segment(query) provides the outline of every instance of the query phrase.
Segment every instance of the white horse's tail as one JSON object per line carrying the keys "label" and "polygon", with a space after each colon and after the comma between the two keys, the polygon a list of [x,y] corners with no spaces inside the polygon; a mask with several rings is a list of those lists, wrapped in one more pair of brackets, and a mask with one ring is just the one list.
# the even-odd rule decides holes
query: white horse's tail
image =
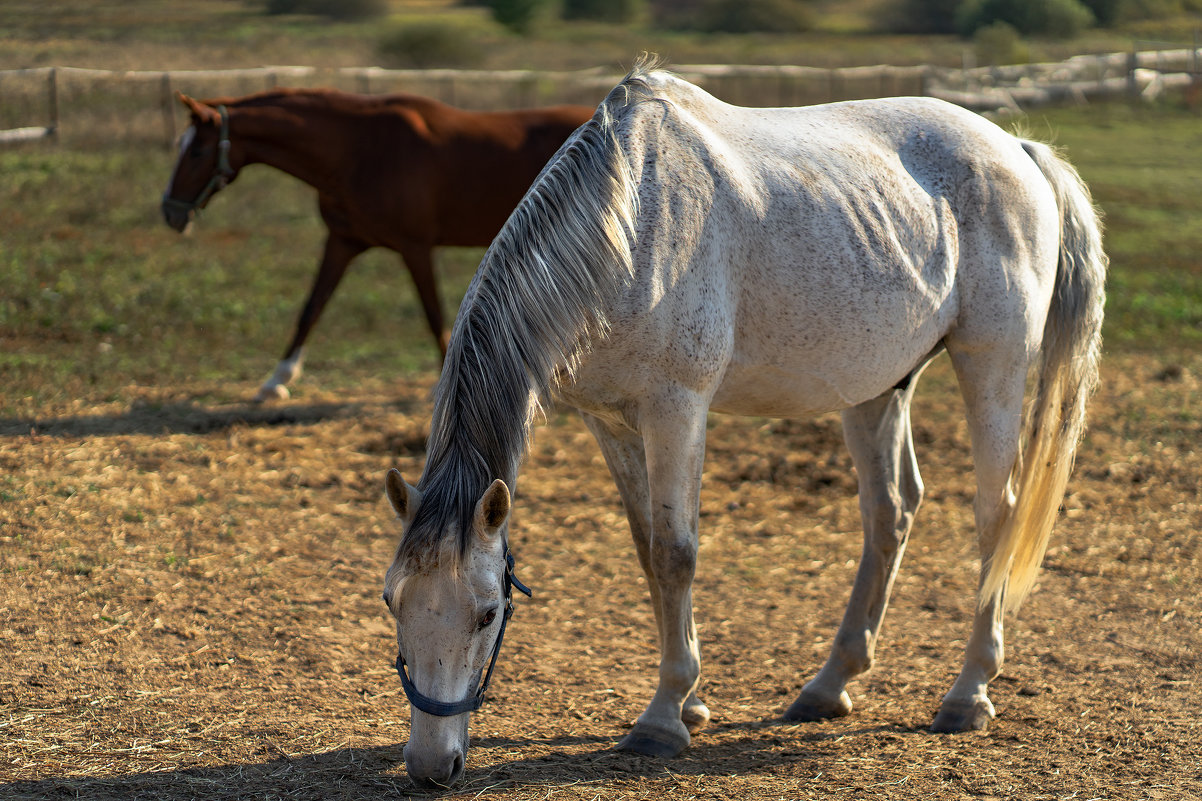
{"label": "white horse's tail", "polygon": [[1073,167],[1046,145],[1023,140],[1023,146],[1054,190],[1060,215],[1060,250],[1055,287],[1045,327],[1035,395],[1024,414],[1022,447],[1008,481],[1017,498],[1012,512],[998,523],[998,538],[981,586],[980,604],[1004,594],[1006,610],[1015,610],[1032,587],[1049,540],[1085,426],[1086,404],[1098,382],[1107,258],[1103,250],[1100,220],[1087,188]]}

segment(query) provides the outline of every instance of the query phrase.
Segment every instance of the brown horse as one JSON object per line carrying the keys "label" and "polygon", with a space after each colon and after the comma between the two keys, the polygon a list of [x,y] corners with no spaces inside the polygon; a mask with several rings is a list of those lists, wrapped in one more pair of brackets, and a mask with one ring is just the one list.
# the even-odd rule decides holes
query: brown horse
{"label": "brown horse", "polygon": [[329,230],[319,270],[282,360],[254,399],[288,398],[287,384],[301,373],[304,343],[352,259],[371,247],[385,247],[399,252],[413,279],[431,330],[444,357],[448,337],[433,271],[432,248],[439,246],[488,246],[545,163],[567,137],[594,113],[591,107],[571,106],[501,112],[477,112],[458,109],[424,97],[402,94],[371,96],[328,90],[284,89],[233,99],[196,100],[180,94],[178,98],[191,111],[191,126],[181,138],[179,157],[161,204],[165,220],[173,229],[184,231],[198,211],[247,164],[270,164],[318,189],[320,215]]}

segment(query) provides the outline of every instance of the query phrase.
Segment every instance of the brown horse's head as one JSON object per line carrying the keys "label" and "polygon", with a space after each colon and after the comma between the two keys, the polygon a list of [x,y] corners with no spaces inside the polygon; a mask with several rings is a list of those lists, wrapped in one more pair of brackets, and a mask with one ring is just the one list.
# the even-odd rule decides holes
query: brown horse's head
{"label": "brown horse's head", "polygon": [[162,209],[166,224],[178,231],[184,231],[198,210],[204,208],[213,195],[236,177],[237,169],[231,162],[228,112],[224,105],[209,105],[177,92],[177,98],[191,112],[191,125],[180,138],[179,155],[169,184],[162,198]]}

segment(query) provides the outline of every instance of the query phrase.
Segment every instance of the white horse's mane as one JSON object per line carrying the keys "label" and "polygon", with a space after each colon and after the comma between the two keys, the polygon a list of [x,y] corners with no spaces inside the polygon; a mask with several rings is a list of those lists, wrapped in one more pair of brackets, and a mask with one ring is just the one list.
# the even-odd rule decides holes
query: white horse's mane
{"label": "white horse's mane", "polygon": [[467,551],[473,509],[491,482],[500,477],[512,489],[534,419],[561,376],[571,375],[593,339],[607,335],[607,308],[632,275],[631,243],[638,191],[616,134],[625,111],[651,93],[648,77],[655,64],[644,59],[602,102],[593,118],[574,133],[543,170],[486,253],[460,307],[442,373],[435,392],[426,466],[419,484],[423,499],[401,542],[399,556],[413,558],[436,553],[443,538],[457,531],[460,557]]}

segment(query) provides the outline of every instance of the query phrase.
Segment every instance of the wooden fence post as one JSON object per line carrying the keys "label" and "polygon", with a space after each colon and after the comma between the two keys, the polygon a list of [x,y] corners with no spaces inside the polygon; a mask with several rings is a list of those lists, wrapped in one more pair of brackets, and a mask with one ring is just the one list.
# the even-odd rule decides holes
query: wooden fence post
{"label": "wooden fence post", "polygon": [[48,74],[48,95],[49,117],[49,124],[47,128],[47,136],[57,138],[58,127],[59,123],[58,99],[57,84],[57,67],[52,67]]}
{"label": "wooden fence post", "polygon": [[166,145],[169,150],[175,142],[175,134],[174,107],[169,72],[163,72],[160,84],[160,101],[166,139]]}
{"label": "wooden fence post", "polygon": [[1139,92],[1138,82],[1136,76],[1136,71],[1138,67],[1138,53],[1134,45],[1128,56],[1127,81],[1128,96],[1133,99],[1139,96]]}

